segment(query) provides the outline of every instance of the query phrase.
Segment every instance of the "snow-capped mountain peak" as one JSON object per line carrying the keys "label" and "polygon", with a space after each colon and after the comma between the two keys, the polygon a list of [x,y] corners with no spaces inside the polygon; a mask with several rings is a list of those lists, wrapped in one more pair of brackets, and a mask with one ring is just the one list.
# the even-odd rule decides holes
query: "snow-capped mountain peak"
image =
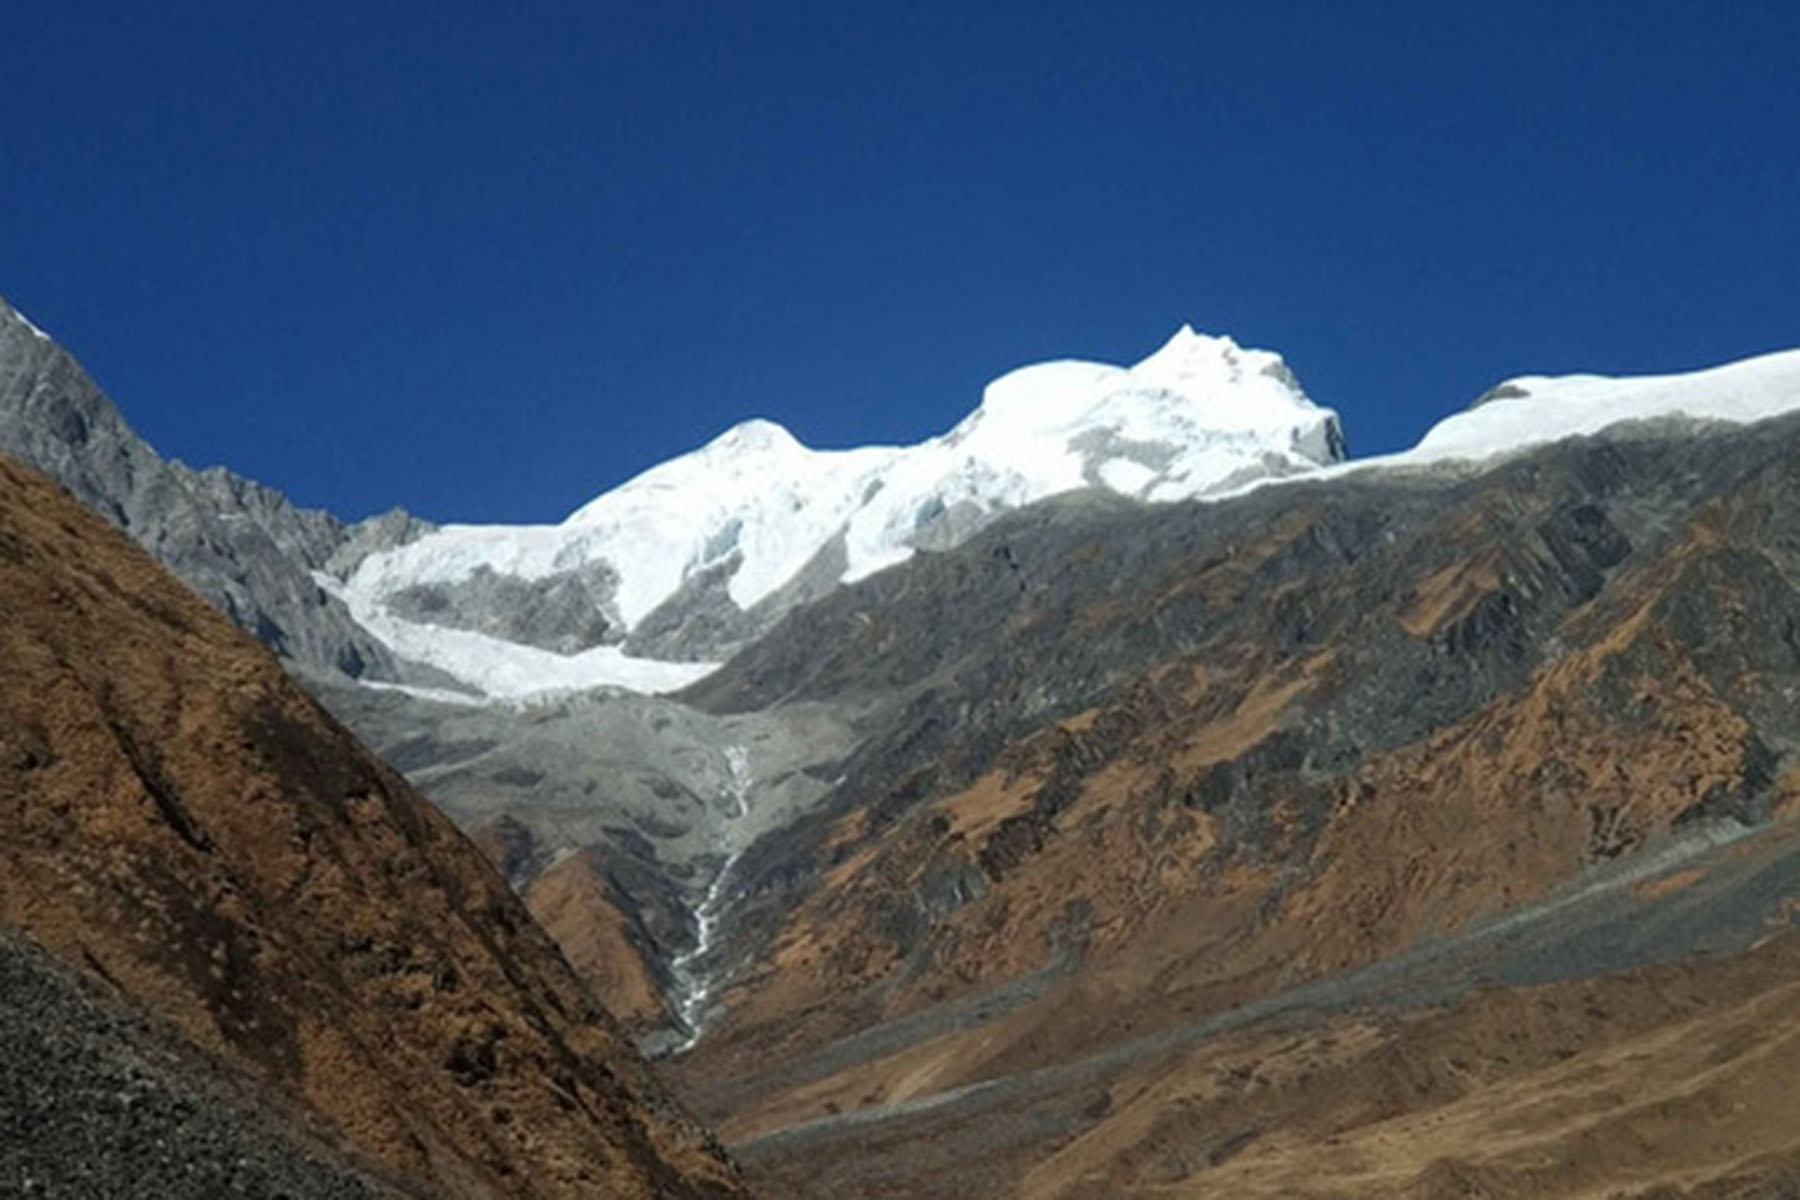
{"label": "snow-capped mountain peak", "polygon": [[[1285,429],[1309,422],[1323,412],[1306,395],[1279,354],[1243,348],[1228,336],[1207,336],[1184,324],[1159,350],[1128,369],[1073,359],[1024,366],[990,383],[974,418],[1040,428],[1133,416],[1124,408],[1171,409],[1182,412],[1192,427],[1218,431]],[[1105,400],[1130,396],[1129,403],[1106,409]],[[1157,393],[1167,394],[1159,406]]]}
{"label": "snow-capped mountain peak", "polygon": [[786,451],[791,448],[803,448],[791,432],[777,422],[764,418],[750,418],[728,429],[704,449],[735,452],[745,451],[772,450]]}
{"label": "snow-capped mountain peak", "polygon": [[667,468],[704,466],[714,468],[736,462],[790,459],[808,453],[808,449],[784,426],[772,420],[758,417],[749,419],[732,426],[695,450],[647,470],[636,479],[655,479]]}
{"label": "snow-capped mountain peak", "polygon": [[[560,525],[521,527],[452,526],[364,561],[340,590],[361,621],[403,650],[492,695],[516,696],[554,687],[654,680],[674,687],[708,668],[703,663],[645,663],[622,653],[656,629],[660,656],[721,654],[806,595],[899,562],[920,550],[952,546],[1000,513],[1060,492],[1093,486],[1156,502],[1200,496],[1258,479],[1313,470],[1344,456],[1336,415],[1310,401],[1278,355],[1182,328],[1155,353],[1132,367],[1068,360],[1025,366],[990,383],[977,409],[947,433],[912,446],[814,451],[774,421],[756,418],[734,426],[696,450],[653,467],[580,508]],[[572,588],[589,597],[602,641],[547,665],[543,641],[509,652],[495,604],[554,594],[563,605]],[[710,630],[682,641],[667,630]]]}
{"label": "snow-capped mountain peak", "polygon": [[[1185,323],[1160,349],[1130,369],[1131,376],[1142,383],[1218,404],[1225,399],[1243,400],[1247,403],[1220,407],[1230,409],[1226,419],[1241,419],[1253,414],[1273,415],[1282,409],[1281,400],[1307,402],[1304,394],[1278,354],[1269,351],[1244,349],[1228,336],[1204,336]],[[1244,389],[1245,380],[1259,376],[1268,378],[1275,386],[1270,388]]]}

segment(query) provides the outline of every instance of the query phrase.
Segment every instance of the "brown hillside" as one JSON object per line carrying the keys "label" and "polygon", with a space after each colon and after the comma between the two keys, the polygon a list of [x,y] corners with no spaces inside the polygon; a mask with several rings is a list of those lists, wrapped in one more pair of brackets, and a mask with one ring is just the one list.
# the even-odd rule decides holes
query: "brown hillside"
{"label": "brown hillside", "polygon": [[[1745,717],[1756,696],[1722,694],[1701,656],[1755,659],[1762,631],[1709,621],[1703,647],[1679,628],[1685,605],[1740,606],[1750,602],[1724,567],[1713,515],[1705,514],[1560,625],[1565,653],[1525,677],[1521,686],[1418,740],[1367,756],[1336,777],[1310,767],[1303,730],[1333,721],[1365,668],[1356,647],[1373,623],[1409,628],[1423,605],[1439,628],[1472,603],[1441,569],[1372,598],[1329,576],[1316,585],[1346,617],[1331,641],[1282,654],[1270,613],[1195,655],[1159,665],[1122,685],[1098,705],[1005,746],[974,784],[927,800],[870,837],[861,808],[840,817],[817,888],[787,911],[760,970],[749,972],[731,997],[732,1017],[707,1049],[703,1069],[738,1075],[771,1061],[771,1047],[802,1055],[869,1024],[927,1011],[946,999],[1067,965],[1075,971],[1029,1021],[983,1034],[981,1053],[957,1057],[967,1078],[1073,1053],[1381,957],[1544,894],[1587,869],[1668,837],[1708,810],[1789,791],[1770,777],[1769,753]],[[966,881],[924,933],[893,911],[940,880]],[[1246,552],[1182,585],[1217,592],[1245,588]],[[1476,583],[1490,575],[1479,539],[1470,545]],[[1453,605],[1421,600],[1448,589],[1461,597]],[[1773,689],[1766,678],[1744,684],[1749,693]]]}
{"label": "brown hillside", "polygon": [[626,906],[589,851],[581,851],[560,860],[533,879],[524,893],[525,903],[539,923],[557,942],[574,968],[589,980],[627,1029],[653,1028],[671,1020],[661,984],[650,971],[642,946],[625,914]]}
{"label": "brown hillside", "polygon": [[[1744,1025],[1653,1004],[1614,1022],[1611,995],[1642,997],[1631,971],[1689,969],[1707,1004],[1768,1021],[1749,1056],[1762,1065],[1791,1048],[1795,995],[1753,971],[1706,966],[1794,926],[1800,857],[1789,817],[1800,808],[1800,555],[1789,518],[1800,492],[1793,422],[1751,436],[1575,442],[1475,475],[1294,489],[1188,511],[1131,515],[1046,509],[813,610],[808,628],[765,639],[695,691],[727,712],[778,697],[854,696],[858,678],[890,678],[912,691],[847,767],[835,804],[766,855],[736,933],[751,948],[723,993],[725,1016],[670,1072],[770,1190],[871,1196],[1066,1195],[1497,1195],[1776,1195],[1733,1180],[1786,1179],[1796,1147],[1781,1122],[1736,1115],[1792,1098],[1760,1064],[1730,1079],[1707,1074],[1751,1044]],[[1529,1101],[1538,1087],[1562,1117],[1538,1121],[1510,1157],[1478,1106]],[[1630,1103],[1638,1088],[1705,1127],[1668,1152],[1634,1154],[1654,1122]],[[1572,994],[1596,981],[1596,1011],[1567,1038],[1537,1025],[1542,985]],[[1338,1154],[1322,1139],[1408,1113],[1407,1148]],[[1297,1037],[1301,1047],[1253,1089],[1212,1080]],[[1413,1039],[1455,1027],[1470,1047],[1418,1065]],[[1655,1074],[1633,1058],[1674,1040],[1696,1055]],[[1591,1049],[1595,1089],[1556,1066]],[[1478,1093],[1453,1114],[1459,1136],[1432,1140],[1440,1110]],[[999,590],[984,571],[1008,563],[1021,581]],[[1267,1118],[1235,1123],[1266,1090]],[[1328,1102],[1339,1125],[1300,1115]],[[1387,1097],[1358,1109],[1361,1082]]]}
{"label": "brown hillside", "polygon": [[440,1196],[740,1196],[741,1184],[706,1132],[666,1099],[611,1019],[475,848],[286,678],[273,656],[231,627],[124,538],[36,472],[0,459],[0,923],[21,929],[60,957],[105,976],[200,1044],[322,1113],[347,1143]]}

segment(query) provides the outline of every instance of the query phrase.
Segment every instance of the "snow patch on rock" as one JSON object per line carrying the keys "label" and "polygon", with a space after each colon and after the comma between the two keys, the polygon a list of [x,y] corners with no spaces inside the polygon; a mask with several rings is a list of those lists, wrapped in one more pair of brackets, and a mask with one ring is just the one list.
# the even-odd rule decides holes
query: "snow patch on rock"
{"label": "snow patch on rock", "polygon": [[4,300],[0,300],[0,312],[7,312],[21,324],[31,334],[39,340],[48,342],[52,340],[50,336],[29,319],[22,311],[8,304]]}

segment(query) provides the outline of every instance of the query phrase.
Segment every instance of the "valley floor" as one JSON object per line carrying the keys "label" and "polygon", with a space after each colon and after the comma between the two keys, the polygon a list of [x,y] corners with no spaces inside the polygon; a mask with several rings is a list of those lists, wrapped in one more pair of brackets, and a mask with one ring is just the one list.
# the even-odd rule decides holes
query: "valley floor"
{"label": "valley floor", "polygon": [[951,1197],[1003,1195],[1087,1200],[1123,1196],[1692,1197],[1794,1196],[1800,1188],[1800,987],[1800,829],[1790,822],[1750,833],[1724,824],[1586,877],[1543,902],[1392,958],[1064,1061],[1045,1047],[1045,1068],[940,1086],[985,1043],[1007,1037],[1005,1003],[911,1023],[882,1044],[863,1034],[864,1055],[822,1052],[813,1067],[797,1062],[699,1091],[764,1194],[788,1196]]}

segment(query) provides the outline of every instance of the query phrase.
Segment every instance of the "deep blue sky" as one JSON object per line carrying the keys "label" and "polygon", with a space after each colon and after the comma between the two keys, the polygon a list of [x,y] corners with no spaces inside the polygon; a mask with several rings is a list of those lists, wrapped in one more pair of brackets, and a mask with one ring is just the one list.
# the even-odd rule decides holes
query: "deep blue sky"
{"label": "deep blue sky", "polygon": [[1542,4],[837,4],[90,3],[60,0],[9,13],[0,42],[0,291],[72,348],[159,450],[198,465],[219,462],[351,517],[399,503],[437,519],[552,520],[637,471],[754,414],[776,418],[816,445],[917,439],[945,428],[975,404],[985,380],[1022,362],[1065,355],[1131,362],[1184,322],[1284,352],[1315,398],[1341,409],[1357,453],[1400,447],[1502,376],[1533,371],[1673,371],[1800,343],[1800,4]]}

